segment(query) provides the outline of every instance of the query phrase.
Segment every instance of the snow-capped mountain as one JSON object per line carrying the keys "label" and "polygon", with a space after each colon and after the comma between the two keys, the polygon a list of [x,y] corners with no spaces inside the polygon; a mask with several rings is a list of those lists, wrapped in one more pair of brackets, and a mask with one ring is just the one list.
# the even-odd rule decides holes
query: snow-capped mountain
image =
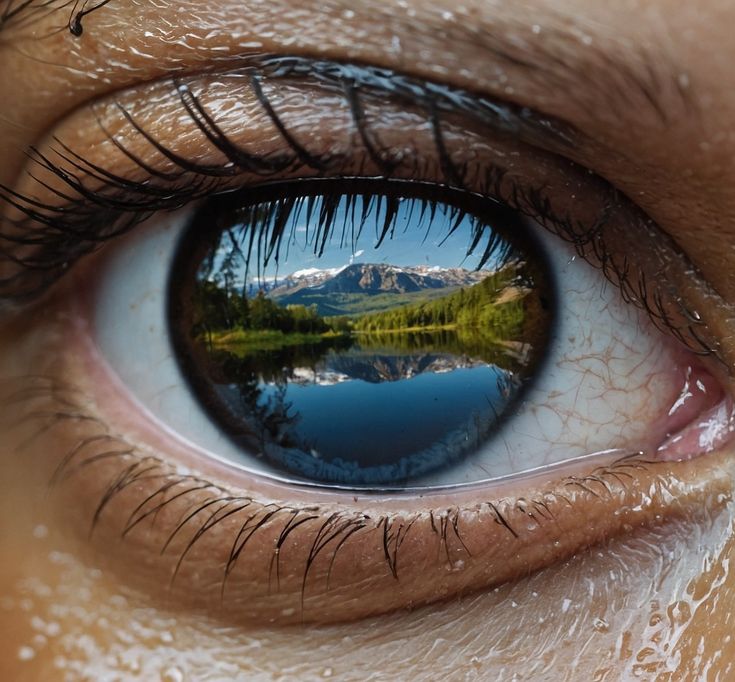
{"label": "snow-capped mountain", "polygon": [[357,264],[322,270],[313,268],[298,271],[286,277],[269,290],[269,295],[277,299],[308,289],[315,293],[323,294],[334,293],[356,293],[365,294],[418,292],[422,290],[450,287],[471,286],[482,280],[489,273],[471,271],[459,268],[441,268],[437,266],[422,266],[402,267],[384,264]]}

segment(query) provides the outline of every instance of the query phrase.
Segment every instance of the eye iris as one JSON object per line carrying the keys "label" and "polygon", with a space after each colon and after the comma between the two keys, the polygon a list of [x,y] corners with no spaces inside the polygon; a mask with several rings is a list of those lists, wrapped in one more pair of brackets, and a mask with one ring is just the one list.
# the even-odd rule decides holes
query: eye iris
{"label": "eye iris", "polygon": [[552,289],[544,259],[516,214],[491,201],[441,187],[382,181],[304,181],[275,185],[212,199],[199,210],[178,249],[169,289],[171,336],[181,365],[193,391],[219,426],[243,449],[243,465],[304,481],[360,487],[419,485],[422,478],[468,458],[490,443],[535,372],[545,351],[553,322]]}

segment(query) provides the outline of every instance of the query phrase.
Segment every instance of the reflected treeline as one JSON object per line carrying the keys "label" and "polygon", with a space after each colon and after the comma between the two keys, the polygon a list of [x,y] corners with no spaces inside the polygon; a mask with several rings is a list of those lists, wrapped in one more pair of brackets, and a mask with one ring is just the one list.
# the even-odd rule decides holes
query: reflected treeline
{"label": "reflected treeline", "polygon": [[306,368],[315,371],[322,360],[331,352],[347,351],[355,345],[355,338],[349,335],[338,335],[325,337],[297,344],[282,345],[272,348],[254,348],[247,344],[222,344],[211,351],[212,358],[218,358],[218,364],[223,367],[223,376],[233,376],[224,368],[223,360],[228,359],[227,367],[238,367],[238,377],[247,370],[264,383],[281,384],[292,378],[295,368]]}
{"label": "reflected treeline", "polygon": [[483,333],[482,329],[467,327],[468,328],[443,329],[428,331],[400,331],[364,333],[355,336],[355,345],[361,349],[379,352],[414,354],[447,354],[483,362],[490,365],[495,365],[516,373],[524,369],[519,354],[514,352],[514,348],[502,344],[492,335]]}
{"label": "reflected treeline", "polygon": [[266,394],[261,377],[261,366],[258,357],[237,355],[224,350],[213,350],[209,357],[214,373],[228,382],[217,382],[214,387],[219,415],[231,435],[242,441],[244,445],[258,447],[263,453],[267,445],[274,443],[284,447],[298,447],[302,445],[293,437],[294,427],[299,423],[299,415],[290,413],[291,406],[286,397],[288,383],[282,371],[273,368],[271,378],[276,388]]}
{"label": "reflected treeline", "polygon": [[335,369],[350,376],[344,368],[349,365],[339,360],[341,356],[360,357],[363,362],[368,359],[376,364],[385,364],[393,357],[406,356],[412,359],[407,366],[414,369],[405,376],[412,376],[422,371],[422,367],[438,356],[459,359],[458,366],[481,362],[490,365],[495,365],[515,374],[522,370],[522,364],[512,350],[484,336],[477,329],[461,329],[420,332],[393,332],[369,333],[326,337],[307,343],[254,350],[246,345],[223,345],[209,351],[210,358],[219,366],[218,376],[242,378],[251,375],[265,383],[281,384],[293,379],[295,369],[309,369],[314,374]]}

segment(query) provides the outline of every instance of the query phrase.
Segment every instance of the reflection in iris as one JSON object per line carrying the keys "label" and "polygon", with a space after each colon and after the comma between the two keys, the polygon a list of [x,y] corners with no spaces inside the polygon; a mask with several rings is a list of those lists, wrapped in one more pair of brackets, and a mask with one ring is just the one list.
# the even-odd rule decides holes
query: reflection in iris
{"label": "reflection in iris", "polygon": [[542,260],[516,215],[487,201],[471,212],[456,203],[456,193],[432,188],[448,197],[403,196],[367,187],[327,193],[320,184],[277,188],[278,194],[246,200],[231,195],[203,206],[181,244],[169,291],[173,341],[193,390],[217,422],[242,447],[244,464],[253,457],[294,479],[355,486],[389,486],[413,483],[478,451],[494,436],[538,364],[551,328],[550,288]]}

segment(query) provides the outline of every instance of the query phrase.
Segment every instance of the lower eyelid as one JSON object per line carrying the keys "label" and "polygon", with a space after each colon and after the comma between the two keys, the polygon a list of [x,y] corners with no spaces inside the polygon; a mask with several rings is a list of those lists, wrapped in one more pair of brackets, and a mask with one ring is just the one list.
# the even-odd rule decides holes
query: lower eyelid
{"label": "lower eyelid", "polygon": [[[20,377],[5,416],[16,424],[15,437],[23,446],[21,457],[32,463],[41,480],[48,481],[69,456],[54,487],[53,504],[83,552],[121,574],[127,582],[158,593],[165,587],[164,600],[212,611],[239,622],[325,622],[352,619],[436,600],[506,581],[557,561],[603,539],[676,516],[689,516],[705,509],[712,513],[726,504],[731,489],[722,454],[689,462],[653,464],[632,458],[602,466],[579,463],[576,476],[561,470],[499,488],[478,488],[413,498],[356,497],[305,491],[250,480],[247,491],[233,490],[232,477],[205,461],[200,474],[166,462],[187,461],[174,453],[175,443],[162,435],[130,439],[110,435],[107,419],[123,422],[109,411],[102,380],[85,366],[85,354],[76,343],[60,348],[71,329],[63,313],[41,333],[44,339],[29,340],[27,366],[43,367],[37,378]],[[230,479],[228,486],[208,482]]]}

